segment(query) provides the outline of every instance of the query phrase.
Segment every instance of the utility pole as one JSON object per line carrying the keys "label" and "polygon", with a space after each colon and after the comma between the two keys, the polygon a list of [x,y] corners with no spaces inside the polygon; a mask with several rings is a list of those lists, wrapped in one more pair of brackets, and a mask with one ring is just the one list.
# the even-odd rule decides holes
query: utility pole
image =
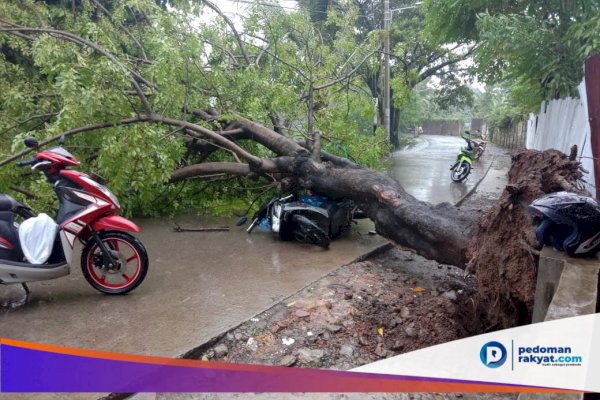
{"label": "utility pole", "polygon": [[391,104],[390,95],[390,30],[391,14],[389,0],[384,0],[384,30],[385,34],[384,51],[384,124],[388,139],[388,141],[391,141],[390,116],[390,106]]}
{"label": "utility pole", "polygon": [[385,36],[384,45],[384,97],[383,101],[384,113],[384,124],[388,139],[388,141],[391,141],[391,101],[390,78],[390,45],[391,27],[392,11],[401,11],[407,9],[417,8],[423,2],[421,1],[415,2],[413,5],[390,10],[390,4],[389,0],[384,0],[384,32]]}

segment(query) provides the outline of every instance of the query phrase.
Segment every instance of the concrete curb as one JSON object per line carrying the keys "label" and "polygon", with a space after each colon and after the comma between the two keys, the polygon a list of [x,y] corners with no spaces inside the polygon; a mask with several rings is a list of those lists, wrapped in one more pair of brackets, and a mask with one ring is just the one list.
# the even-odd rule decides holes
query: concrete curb
{"label": "concrete curb", "polygon": [[484,180],[492,166],[495,160],[495,156],[493,156],[492,160],[489,165],[482,177],[478,180],[476,184],[459,200],[453,205],[459,207],[468,197],[469,197],[475,192],[477,188],[483,180]]}
{"label": "concrete curb", "polygon": [[[565,253],[557,251],[553,248],[545,247],[540,254],[532,323],[540,322],[591,314],[598,312],[600,305],[600,281],[599,277],[600,265],[600,259],[569,258]],[[580,393],[571,394],[553,394],[551,399],[562,400],[578,400],[585,399],[585,395]],[[519,395],[518,400],[542,400],[550,398],[546,395],[531,393],[523,393]]]}

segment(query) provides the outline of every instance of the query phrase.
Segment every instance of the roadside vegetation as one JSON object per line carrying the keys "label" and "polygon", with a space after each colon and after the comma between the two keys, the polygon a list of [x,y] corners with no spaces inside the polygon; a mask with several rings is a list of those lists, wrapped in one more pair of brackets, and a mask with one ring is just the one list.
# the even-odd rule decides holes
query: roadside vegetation
{"label": "roadside vegetation", "polygon": [[[21,150],[23,137],[33,135],[42,140],[64,131],[99,121],[110,121],[140,111],[139,89],[153,110],[210,128],[210,112],[225,118],[233,111],[300,141],[310,142],[317,131],[322,150],[374,169],[386,168],[382,161],[391,148],[411,145],[410,133],[425,119],[463,119],[485,117],[490,128],[506,126],[538,108],[540,101],[574,94],[581,79],[583,59],[600,50],[598,1],[575,2],[530,0],[518,3],[429,0],[421,4],[411,0],[392,1],[391,47],[392,131],[389,139],[383,129],[382,44],[387,34],[382,28],[383,8],[376,0],[332,1],[300,0],[296,11],[268,1],[246,6],[244,15],[233,15],[210,1],[166,0],[65,0],[27,1],[7,0],[0,5],[0,89],[3,94],[0,106],[1,159]],[[204,142],[179,127],[155,124],[121,124],[68,137],[67,146],[82,160],[84,169],[110,178],[110,186],[122,200],[126,213],[140,215],[200,211],[221,214],[238,210],[270,182],[217,173],[190,181],[170,183],[172,171],[201,161],[238,161],[232,152],[198,153]],[[14,167],[0,167],[0,191],[14,194],[45,211],[53,207],[53,197],[40,176],[23,177]],[[242,147],[260,156],[273,155],[269,150],[251,141],[239,141]],[[59,32],[68,32],[105,50],[104,54],[80,41],[70,40]],[[485,89],[467,84],[473,76],[487,85]],[[132,87],[128,72],[138,83],[138,88]]]}

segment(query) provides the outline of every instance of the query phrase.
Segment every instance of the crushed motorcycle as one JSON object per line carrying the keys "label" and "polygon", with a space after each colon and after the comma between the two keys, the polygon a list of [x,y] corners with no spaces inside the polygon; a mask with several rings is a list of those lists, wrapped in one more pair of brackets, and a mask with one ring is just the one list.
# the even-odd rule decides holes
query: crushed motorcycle
{"label": "crushed motorcycle", "polygon": [[[282,240],[287,241],[295,240],[300,242],[319,246],[323,248],[328,248],[331,241],[337,238],[350,227],[354,217],[358,212],[353,202],[348,199],[333,200],[324,196],[310,195],[299,195],[294,193],[286,196],[273,198],[263,204],[253,216],[247,232],[251,233],[258,225],[261,229],[273,232]],[[237,226],[245,225],[247,219],[246,214],[239,219]]]}

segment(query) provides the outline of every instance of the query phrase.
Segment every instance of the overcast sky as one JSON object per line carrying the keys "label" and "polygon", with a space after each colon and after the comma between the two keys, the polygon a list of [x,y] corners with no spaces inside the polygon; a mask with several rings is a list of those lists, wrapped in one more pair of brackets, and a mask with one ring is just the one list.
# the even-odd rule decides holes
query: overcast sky
{"label": "overcast sky", "polygon": [[[247,14],[247,10],[254,4],[269,4],[269,0],[212,0],[229,18],[233,20],[235,25],[241,27],[241,19]],[[277,0],[280,6],[286,9],[292,10],[298,8],[297,0]],[[206,13],[202,16],[201,20],[207,21],[215,17],[213,11],[206,7]],[[485,91],[485,86],[479,82],[474,78],[469,79],[471,84],[480,90]],[[461,62],[462,66],[472,66],[472,60],[469,60]],[[439,79],[435,78],[431,82],[435,85]]]}
{"label": "overcast sky", "polygon": [[[269,1],[251,0],[212,0],[222,11],[227,13],[228,16],[236,15],[241,16],[245,15],[246,10],[253,4],[269,4]],[[297,4],[296,0],[278,0],[279,5],[285,8],[290,9],[297,9]]]}

